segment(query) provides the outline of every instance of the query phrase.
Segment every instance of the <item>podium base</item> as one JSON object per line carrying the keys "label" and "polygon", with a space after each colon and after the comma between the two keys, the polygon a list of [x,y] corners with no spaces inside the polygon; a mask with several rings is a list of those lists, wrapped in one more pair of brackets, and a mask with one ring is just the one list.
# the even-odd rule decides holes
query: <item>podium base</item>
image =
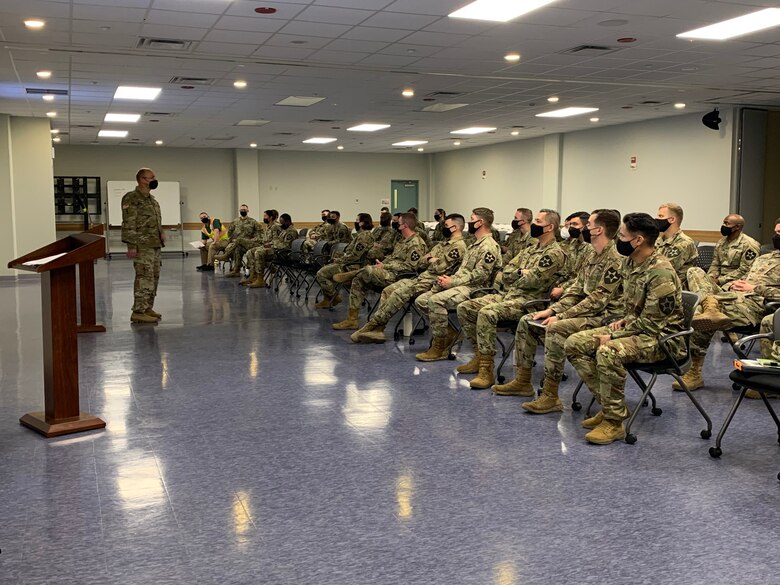
{"label": "podium base", "polygon": [[98,324],[93,324],[89,325],[77,325],[77,333],[107,332],[105,326]]}
{"label": "podium base", "polygon": [[52,421],[47,421],[44,412],[35,412],[26,414],[19,419],[20,424],[37,432],[48,438],[68,434],[98,429],[105,428],[106,424],[102,419],[88,413],[80,412],[80,416]]}

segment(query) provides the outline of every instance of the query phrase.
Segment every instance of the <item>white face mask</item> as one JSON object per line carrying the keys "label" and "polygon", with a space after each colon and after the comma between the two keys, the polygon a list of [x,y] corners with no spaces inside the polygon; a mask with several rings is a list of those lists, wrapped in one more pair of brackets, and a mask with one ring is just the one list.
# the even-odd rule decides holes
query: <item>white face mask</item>
{"label": "white face mask", "polygon": [[570,236],[568,228],[564,227],[560,230],[561,237],[564,239],[569,239],[569,235]]}

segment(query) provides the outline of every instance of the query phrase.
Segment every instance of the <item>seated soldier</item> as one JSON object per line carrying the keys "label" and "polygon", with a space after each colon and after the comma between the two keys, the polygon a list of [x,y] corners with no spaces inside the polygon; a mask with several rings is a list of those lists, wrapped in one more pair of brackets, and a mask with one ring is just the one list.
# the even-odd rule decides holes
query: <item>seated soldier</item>
{"label": "seated soldier", "polygon": [[447,240],[446,239],[443,234],[443,230],[447,214],[443,209],[439,208],[435,210],[434,219],[437,223],[431,236],[431,239],[433,243]]}
{"label": "seated soldier", "polygon": [[223,261],[229,258],[232,258],[233,268],[226,276],[229,277],[239,277],[241,273],[242,260],[245,253],[250,249],[260,245],[262,243],[263,229],[255,219],[248,216],[249,207],[245,204],[240,205],[239,217],[233,220],[228,229],[228,243],[223,252],[215,257],[216,260]]}
{"label": "seated soldier", "polygon": [[[565,289],[559,301],[545,309],[523,317],[519,322],[515,337],[517,375],[515,379],[506,384],[493,386],[493,391],[500,395],[534,396],[534,389],[531,383],[531,374],[539,335],[544,335],[544,382],[542,394],[535,400],[523,403],[522,407],[531,413],[542,414],[564,410],[557,393],[563,374],[566,358],[564,350],[565,341],[573,333],[602,326],[606,317],[623,313],[622,306],[622,256],[615,250],[614,237],[620,225],[620,217],[608,210],[596,210],[591,214],[584,230],[588,233],[593,247],[575,281]],[[535,326],[532,321],[541,321],[544,330]]]}
{"label": "seated soldier", "polygon": [[550,298],[554,300],[559,299],[565,288],[571,285],[581,271],[584,259],[592,252],[591,244],[584,242],[582,234],[583,230],[589,219],[590,214],[582,211],[570,214],[565,220],[564,227],[561,231],[562,240],[560,244],[566,255],[566,262],[561,282],[550,292]]}
{"label": "seated soldier", "polygon": [[416,207],[412,207],[406,212],[414,214],[417,224],[416,230],[418,234],[423,239],[428,250],[432,247],[432,242],[427,230],[423,222],[419,220],[419,212]]}
{"label": "seated soldier", "polygon": [[228,230],[224,228],[224,226],[219,218],[214,218],[211,224],[213,237],[213,241],[208,247],[208,251],[206,265],[202,270],[203,272],[209,271],[213,272],[215,267],[216,255],[222,253],[229,243],[228,236]]}
{"label": "seated soldier", "polygon": [[352,335],[351,340],[356,343],[382,343],[386,341],[384,329],[389,320],[410,300],[431,289],[436,283],[439,276],[454,274],[465,255],[466,247],[461,234],[466,221],[460,214],[451,214],[444,219],[443,235],[447,239],[437,243],[425,257],[427,268],[419,277],[400,280],[388,286],[382,291],[380,304],[365,326]]}
{"label": "seated soldier", "polygon": [[212,222],[208,214],[208,213],[201,211],[198,217],[203,225],[200,228],[202,246],[199,250],[200,254],[201,265],[196,267],[196,271],[202,271],[206,268],[208,259],[208,252],[209,248],[214,241],[214,231],[212,227]]}
{"label": "seated soldier", "polygon": [[349,243],[352,239],[352,230],[340,221],[340,212],[335,210],[331,210],[327,222],[330,226],[331,230],[327,232],[327,236],[319,239],[325,239],[332,244],[341,243]]}
{"label": "seated soldier", "polygon": [[278,236],[281,230],[278,221],[278,211],[273,209],[264,211],[263,220],[264,231],[261,245],[248,250],[246,254],[246,263],[248,276],[240,281],[239,284],[248,286],[257,281],[258,284],[252,288],[265,287],[262,271],[260,274],[260,280],[258,281],[258,273],[255,267],[256,260],[267,253],[271,256],[273,255],[272,244]]}
{"label": "seated soldier", "polygon": [[448,310],[454,309],[462,302],[468,299],[474,290],[490,285],[496,272],[501,266],[500,247],[491,234],[492,223],[495,216],[490,208],[479,207],[472,211],[468,225],[468,231],[475,236],[475,241],[466,248],[465,256],[458,270],[451,276],[445,275],[439,276],[430,291],[417,296],[415,304],[419,311],[427,316],[430,324],[432,340],[430,348],[425,352],[416,355],[416,359],[422,361],[435,361],[447,359],[450,345],[458,337],[458,333],[448,322]]}
{"label": "seated soldier", "polygon": [[316,279],[320,286],[323,294],[323,300],[314,305],[316,309],[325,309],[339,304],[342,299],[336,292],[336,282],[345,282],[349,279],[338,279],[339,275],[349,275],[354,276],[365,263],[366,257],[373,244],[373,239],[372,235],[373,223],[371,215],[367,213],[359,213],[355,222],[356,235],[345,249],[343,255],[335,261],[324,266],[317,272]]}
{"label": "seated soldier", "polygon": [[331,210],[325,209],[321,211],[321,217],[322,223],[308,230],[306,234],[306,238],[302,245],[302,251],[306,253],[310,253],[324,232],[328,229],[329,225],[327,221]]}
{"label": "seated soldier", "polygon": [[[690,281],[691,291],[704,295],[700,305],[703,310],[695,315],[691,324],[695,331],[691,339],[692,367],[682,378],[689,390],[695,390],[704,386],[701,374],[704,359],[712,337],[715,331],[744,326],[756,326],[761,322],[767,312],[764,306],[765,300],[780,299],[780,249],[760,256],[752,263],[750,270],[745,278],[729,283],[729,292],[724,292],[708,279]],[[780,217],[775,223],[775,233],[780,234]],[[675,381],[673,388],[681,390],[680,386]]]}
{"label": "seated soldier", "polygon": [[380,226],[375,228],[372,232],[373,244],[367,255],[367,259],[372,262],[376,260],[381,260],[386,256],[391,254],[396,241],[396,236],[397,232],[392,228],[391,224],[393,216],[388,212],[383,212],[380,217]]}
{"label": "seated soldier", "polygon": [[[646,213],[630,213],[625,216],[616,241],[616,250],[627,258],[623,265],[623,296],[625,316],[607,326],[575,333],[565,341],[565,354],[602,408],[598,413],[582,422],[583,427],[591,430],[585,437],[587,441],[596,444],[608,444],[626,437],[622,422],[629,414],[625,401],[624,391],[627,374],[625,363],[655,363],[667,357],[657,341],[660,337],[684,330],[684,318],[681,285],[674,268],[654,247],[659,233],[656,220]],[[684,337],[670,340],[671,354],[680,359],[686,352]]]}
{"label": "seated soldier", "polygon": [[541,209],[537,215],[531,227],[531,237],[538,239],[538,246],[527,254],[520,254],[524,263],[518,267],[513,261],[502,271],[502,284],[505,292],[490,294],[461,303],[457,308],[457,314],[466,338],[472,343],[475,355],[471,362],[458,369],[459,373],[473,373],[475,364],[479,375],[469,382],[472,389],[490,388],[494,383],[494,360],[496,352],[496,331],[498,322],[502,320],[519,320],[526,312],[525,304],[531,300],[548,296],[553,286],[561,281],[566,259],[565,254],[556,240],[560,222],[560,215],[552,209]]}
{"label": "seated soldier", "polygon": [[413,213],[405,213],[399,217],[399,232],[403,240],[396,244],[392,255],[384,261],[376,261],[375,265],[362,268],[353,279],[350,292],[348,315],[346,319],[332,325],[335,330],[359,329],[359,309],[365,298],[367,289],[371,286],[377,286],[384,287],[396,281],[399,272],[416,271],[425,262],[424,258],[427,253],[427,249],[423,240],[416,232],[417,220]]}
{"label": "seated soldier", "polygon": [[664,203],[658,208],[657,221],[661,235],[656,242],[656,246],[663,256],[667,257],[676,271],[684,289],[687,289],[687,271],[695,266],[698,255],[698,251],[693,240],[680,229],[683,219],[683,210],[677,203]]}
{"label": "seated soldier", "polygon": [[275,232],[277,235],[263,246],[252,250],[248,253],[253,256],[250,265],[250,279],[252,274],[256,275],[248,284],[248,288],[263,288],[267,286],[264,280],[264,276],[268,262],[276,256],[281,251],[290,249],[293,241],[298,238],[298,234],[292,222],[291,216],[285,213],[280,216],[279,228]]}
{"label": "seated soldier", "polygon": [[536,240],[530,237],[530,226],[533,221],[533,213],[530,209],[521,207],[516,210],[511,224],[513,231],[509,234],[505,243],[501,248],[503,256],[503,264],[507,264],[523,250],[536,245]]}

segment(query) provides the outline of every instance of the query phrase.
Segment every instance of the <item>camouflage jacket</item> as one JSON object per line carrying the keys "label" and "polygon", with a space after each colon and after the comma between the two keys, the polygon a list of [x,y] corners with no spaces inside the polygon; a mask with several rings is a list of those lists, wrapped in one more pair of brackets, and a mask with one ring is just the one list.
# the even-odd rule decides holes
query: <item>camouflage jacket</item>
{"label": "camouflage jacket", "polygon": [[278,235],[271,243],[272,249],[277,251],[291,248],[292,242],[298,238],[298,230],[291,224],[287,229],[282,229],[281,224],[279,227],[279,231]]}
{"label": "camouflage jacket", "polygon": [[137,189],[124,195],[121,202],[122,210],[122,220],[121,239],[125,243],[134,248],[144,247],[159,248],[164,247],[161,214],[159,204],[151,193],[145,194]]}
{"label": "camouflage jacket", "polygon": [[685,288],[687,281],[687,270],[695,265],[696,260],[698,257],[698,251],[693,240],[681,231],[679,231],[669,240],[660,235],[656,242],[656,249],[669,260],[677,273],[682,284]]}
{"label": "camouflage jacket", "polygon": [[399,242],[395,247],[391,256],[383,261],[383,267],[387,270],[396,273],[408,271],[418,271],[425,263],[424,257],[428,251],[424,241],[416,232],[409,237]]}
{"label": "camouflage jacket", "polygon": [[436,225],[430,238],[433,243],[438,242],[445,241],[446,239],[443,234],[444,220],[440,220]]}
{"label": "camouflage jacket", "polygon": [[322,231],[326,229],[330,225],[326,222],[322,222],[322,223],[309,229],[306,235],[307,239],[311,239],[316,240],[320,238]]}
{"label": "camouflage jacket", "polygon": [[[616,339],[639,335],[651,336],[653,346],[659,337],[684,330],[684,319],[681,284],[671,263],[656,250],[641,264],[636,266],[630,258],[625,259],[623,265],[625,318],[626,324],[622,329],[611,332],[611,338]],[[677,338],[671,341],[673,351],[678,355],[684,351],[685,343],[683,338]]]}
{"label": "camouflage jacket", "polygon": [[464,258],[459,268],[451,279],[451,287],[466,286],[472,289],[490,286],[496,271],[501,268],[502,262],[499,245],[491,235],[485,235],[474,242],[467,247]]}
{"label": "camouflage jacket", "polygon": [[267,224],[263,224],[265,228],[263,235],[263,240],[265,244],[272,244],[278,238],[282,231],[280,223],[275,222]]}
{"label": "camouflage jacket", "polygon": [[562,282],[558,285],[565,288],[573,284],[583,267],[583,262],[592,250],[592,246],[576,238],[572,239],[571,238],[559,243],[566,255],[566,260]]}
{"label": "camouflage jacket", "polygon": [[423,240],[426,246],[426,249],[428,250],[432,247],[432,242],[429,235],[427,230],[422,222],[419,222],[416,227],[415,231]]}
{"label": "camouflage jacket", "polygon": [[560,245],[554,240],[545,246],[538,246],[524,257],[521,273],[515,273],[520,277],[510,285],[504,282],[505,292],[504,300],[511,300],[522,298],[529,300],[547,296],[551,288],[560,282],[565,268],[566,256]]}
{"label": "camouflage jacket", "polygon": [[749,283],[755,285],[752,294],[760,297],[764,300],[773,301],[780,300],[780,250],[775,250],[757,257],[745,279]]}
{"label": "camouflage jacket", "polygon": [[572,284],[565,289],[559,301],[549,307],[559,319],[623,314],[622,295],[622,268],[623,258],[616,250],[614,241],[610,241],[599,255],[592,246],[584,255],[582,268]]}
{"label": "camouflage jacket", "polygon": [[730,282],[744,278],[753,263],[760,253],[760,244],[755,240],[743,233],[731,243],[726,237],[720,239],[715,247],[712,264],[706,274],[711,277],[721,286]]}
{"label": "camouflage jacket", "polygon": [[372,235],[375,245],[373,245],[367,256],[369,260],[380,260],[388,254],[392,253],[396,239],[396,232],[389,226],[379,226],[372,231]]}
{"label": "camouflage jacket", "polygon": [[524,233],[520,228],[510,233],[505,243],[507,250],[503,257],[505,264],[518,255],[523,250],[535,244],[535,240],[531,238],[530,233]]}
{"label": "camouflage jacket", "polygon": [[466,253],[466,245],[461,236],[457,236],[435,244],[429,255],[431,259],[435,258],[435,261],[428,261],[426,273],[437,276],[442,275],[452,275],[457,269],[464,258]]}
{"label": "camouflage jacket", "polygon": [[362,264],[366,258],[367,253],[371,248],[373,244],[373,239],[371,231],[361,230],[355,234],[355,236],[347,246],[342,257],[336,259],[338,263],[343,265]]}
{"label": "camouflage jacket", "polygon": [[352,239],[352,229],[340,222],[338,222],[332,226],[333,230],[331,236],[331,240],[328,240],[334,243],[350,243]]}
{"label": "camouflage jacket", "polygon": [[239,216],[230,223],[228,230],[228,236],[229,240],[233,241],[239,238],[245,238],[252,239],[260,237],[262,232],[259,224],[255,219],[248,216],[244,217]]}

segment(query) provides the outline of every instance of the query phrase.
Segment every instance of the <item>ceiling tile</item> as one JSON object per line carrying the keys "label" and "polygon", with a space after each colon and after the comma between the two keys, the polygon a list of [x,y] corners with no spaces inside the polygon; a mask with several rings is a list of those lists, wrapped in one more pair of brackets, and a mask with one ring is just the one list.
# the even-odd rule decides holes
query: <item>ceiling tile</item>
{"label": "ceiling tile", "polygon": [[357,25],[375,14],[375,11],[365,10],[358,10],[343,8],[335,8],[319,6],[311,6],[297,15],[296,19],[309,22],[338,24],[349,25]]}

